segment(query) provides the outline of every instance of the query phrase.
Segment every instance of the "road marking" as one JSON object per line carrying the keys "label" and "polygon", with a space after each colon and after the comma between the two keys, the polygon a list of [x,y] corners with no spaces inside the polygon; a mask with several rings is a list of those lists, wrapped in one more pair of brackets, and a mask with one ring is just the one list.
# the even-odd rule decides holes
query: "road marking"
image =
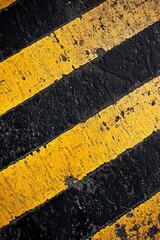
{"label": "road marking", "polygon": [[37,94],[32,98],[3,115],[0,119],[0,130],[1,142],[0,157],[1,161],[0,168],[4,168],[13,162],[17,161],[30,153],[34,150],[38,150],[42,145],[46,144],[64,132],[72,128],[79,123],[86,121],[90,117],[96,114],[101,110],[114,103],[122,97],[160,74],[160,22],[155,23],[133,37],[107,52],[102,57],[95,60],[76,70],[68,76],[65,77],[60,81]]}
{"label": "road marking", "polygon": [[0,10],[1,10],[7,7],[17,1],[15,0],[0,0]]}
{"label": "road marking", "polygon": [[1,103],[0,110],[0,114],[2,114],[34,95],[56,81],[62,78],[63,75],[69,74],[69,73],[97,57],[97,49],[102,48],[106,51],[142,30],[159,19],[159,9],[160,1],[156,0],[145,1],[141,5],[139,0],[137,5],[137,0],[119,2],[113,7],[110,5],[114,2],[111,0],[110,1],[106,1],[80,17],[76,19],[42,39],[21,51],[3,62],[0,63],[0,97]]}
{"label": "road marking", "polygon": [[39,152],[35,152],[31,155],[0,172],[0,192],[3,193],[0,200],[0,219],[1,227],[27,211],[34,208],[67,188],[66,179],[71,176],[75,179],[80,180],[88,174],[104,163],[116,158],[119,154],[141,142],[155,131],[160,128],[160,114],[159,110],[160,104],[160,77],[158,77],[145,84],[120,100],[115,104],[108,107],[93,117],[89,119],[84,123],[78,125],[49,143],[46,147],[41,147]]}
{"label": "road marking", "polygon": [[130,211],[130,212],[123,216],[110,226],[108,226],[95,234],[92,239],[95,240],[112,240],[117,239],[115,240],[122,239],[160,239],[160,193],[157,193],[157,194],[147,201],[134,209]]}
{"label": "road marking", "polygon": [[93,8],[105,0],[78,0],[74,1],[66,0],[57,0],[53,1],[49,0],[45,0],[45,5],[43,1],[37,0],[23,0],[15,2],[14,6],[5,11],[0,12],[0,22],[4,23],[0,25],[1,41],[0,62],[12,55],[18,52],[25,47],[31,44],[48,35],[56,29],[67,23],[71,21],[77,17]]}
{"label": "road marking", "polygon": [[147,200],[159,190],[160,186],[160,180],[159,176],[160,168],[160,131],[157,131],[138,145],[122,154],[112,162],[104,164],[93,172],[88,175],[80,182],[73,185],[73,178],[67,179],[67,182],[71,187],[54,198],[51,199],[41,206],[21,217],[11,224],[2,230],[1,239],[9,240],[10,239],[17,239],[22,240],[31,239],[35,240],[48,238],[49,239],[85,239],[94,233],[108,223],[109,224],[132,208]]}

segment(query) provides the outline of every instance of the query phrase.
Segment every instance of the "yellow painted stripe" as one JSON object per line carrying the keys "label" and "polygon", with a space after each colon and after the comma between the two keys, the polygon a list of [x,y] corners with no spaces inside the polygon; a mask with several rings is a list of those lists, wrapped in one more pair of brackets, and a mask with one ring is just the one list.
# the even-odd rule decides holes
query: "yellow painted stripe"
{"label": "yellow painted stripe", "polygon": [[0,10],[6,8],[7,7],[16,1],[17,0],[0,0]]}
{"label": "yellow painted stripe", "polygon": [[141,239],[141,240],[146,239],[144,240],[151,239],[160,239],[160,193],[157,193],[157,194],[147,201],[129,212],[129,213],[123,216],[110,226],[108,226],[97,233],[93,236],[92,240],[119,240],[124,239],[120,237],[120,236],[122,232],[125,228],[126,235],[126,239],[130,239],[134,240]]}
{"label": "yellow painted stripe", "polygon": [[0,114],[4,113],[8,110],[22,102],[53,83],[53,82],[62,78],[63,74],[68,74],[73,71],[74,68],[79,68],[80,66],[97,57],[96,51],[98,47],[106,50],[106,51],[125,40],[159,19],[160,0],[146,0],[148,1],[134,0],[130,1],[126,0],[120,1],[113,7],[111,6],[115,0],[108,0],[85,14],[64,26],[48,36],[42,39],[6,60],[0,63],[0,99],[1,103],[0,108]]}
{"label": "yellow painted stripe", "polygon": [[[160,129],[160,78],[159,76],[131,93],[120,100],[115,104],[108,107],[93,117],[89,119],[84,123],[78,125],[49,143],[46,147],[41,147],[39,152],[35,152],[24,159],[12,165],[0,172],[0,226],[7,224],[16,217],[29,210],[34,208],[67,188],[66,179],[71,176],[75,179],[80,180],[87,174],[91,172],[104,163],[116,158],[119,154],[141,142],[155,130]],[[116,120],[119,115],[119,121]]]}

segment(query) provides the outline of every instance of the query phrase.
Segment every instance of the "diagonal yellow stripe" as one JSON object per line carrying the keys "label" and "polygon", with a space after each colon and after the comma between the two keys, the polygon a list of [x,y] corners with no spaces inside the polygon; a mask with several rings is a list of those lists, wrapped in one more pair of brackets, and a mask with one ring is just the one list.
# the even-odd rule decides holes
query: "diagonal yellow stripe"
{"label": "diagonal yellow stripe", "polygon": [[[93,240],[114,240],[123,239],[119,237],[124,235],[124,239],[132,239],[134,240],[141,239],[160,239],[160,192],[159,192],[149,200],[132,210],[130,212],[123,216],[110,226],[108,226],[95,234],[92,239]],[[125,237],[126,234],[126,238]]]}
{"label": "diagonal yellow stripe", "polygon": [[17,1],[15,0],[0,0],[0,10],[5,8],[12,4],[13,3]]}
{"label": "diagonal yellow stripe", "polygon": [[34,208],[67,188],[66,179],[71,176],[75,179],[80,180],[89,173],[93,171],[102,164],[116,158],[119,154],[141,142],[153,132],[160,128],[160,77],[157,77],[131,93],[120,100],[115,104],[108,107],[93,117],[89,119],[84,123],[78,125],[49,143],[46,147],[41,147],[39,152],[35,152],[24,159],[12,165],[0,172],[0,226],[6,225],[12,220],[29,210]]}
{"label": "diagonal yellow stripe", "polygon": [[142,30],[159,19],[159,15],[160,1],[156,0],[149,0],[142,2],[139,0],[134,0],[130,1],[126,0],[120,1],[113,7],[113,0],[108,0],[83,15],[59,29],[58,30],[19,52],[19,53],[0,63],[0,99],[1,103],[0,108],[0,114],[4,113],[8,110],[14,107],[61,78],[62,78],[63,74],[68,74],[73,71],[74,68],[78,68],[97,57],[96,52],[98,48],[102,48],[106,51]]}

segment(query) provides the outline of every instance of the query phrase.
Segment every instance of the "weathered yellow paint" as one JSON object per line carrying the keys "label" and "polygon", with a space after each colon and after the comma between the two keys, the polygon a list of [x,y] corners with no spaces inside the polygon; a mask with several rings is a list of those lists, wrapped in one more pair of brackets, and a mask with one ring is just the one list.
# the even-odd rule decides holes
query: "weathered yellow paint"
{"label": "weathered yellow paint", "polygon": [[0,0],[0,10],[5,8],[12,4],[13,3],[17,1],[15,0]]}
{"label": "weathered yellow paint", "polygon": [[[24,159],[12,165],[0,172],[0,226],[6,225],[17,216],[29,210],[34,208],[67,188],[66,179],[71,176],[76,180],[80,180],[89,173],[93,171],[102,164],[116,158],[119,154],[141,142],[153,132],[160,128],[160,78],[159,76],[131,93],[120,100],[115,104],[108,107],[93,117],[89,119],[84,123],[78,125],[49,143],[46,147],[41,147],[39,152],[35,152]],[[116,123],[117,116],[121,119]]]}
{"label": "weathered yellow paint", "polygon": [[141,0],[134,0],[130,1],[126,0],[120,1],[113,7],[111,6],[115,0],[108,0],[78,18],[59,29],[16,54],[3,62],[0,63],[0,115],[32,96],[36,93],[45,88],[57,80],[61,79],[64,74],[68,74],[73,71],[74,68],[78,68],[97,57],[96,52],[97,48],[103,48],[104,50],[108,50],[125,40],[159,19],[160,0],[147,0],[142,2]]}
{"label": "weathered yellow paint", "polygon": [[[160,239],[160,193],[157,193],[157,194],[144,203],[132,210],[127,214],[123,216],[110,226],[108,226],[95,234],[92,239],[93,240],[120,240],[124,239],[141,240],[147,240],[152,239],[156,240]],[[121,238],[120,236],[120,232],[121,228],[123,230],[125,229],[126,234],[127,238]]]}

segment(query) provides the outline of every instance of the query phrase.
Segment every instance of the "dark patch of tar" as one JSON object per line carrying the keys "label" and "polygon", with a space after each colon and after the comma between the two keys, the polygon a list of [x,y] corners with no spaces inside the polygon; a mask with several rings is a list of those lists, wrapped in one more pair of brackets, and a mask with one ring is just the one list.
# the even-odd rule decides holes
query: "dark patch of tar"
{"label": "dark patch of tar", "polygon": [[131,218],[133,217],[133,213],[131,212],[130,212],[126,214],[126,217]]}
{"label": "dark patch of tar", "polygon": [[97,53],[98,57],[102,57],[105,53],[105,50],[103,48],[98,48],[96,51],[96,55]]}
{"label": "dark patch of tar", "polygon": [[157,103],[155,101],[152,101],[151,105],[153,106]]}
{"label": "dark patch of tar", "polygon": [[126,240],[127,239],[127,235],[125,229],[125,225],[121,225],[121,226],[118,224],[116,224],[115,227],[117,229],[115,229],[117,237],[118,237],[122,240]]}
{"label": "dark patch of tar", "polygon": [[62,59],[62,61],[66,62],[67,61],[67,57],[63,55],[61,55]]}
{"label": "dark patch of tar", "polygon": [[117,122],[122,118],[120,116],[116,116],[115,121],[116,122]]}
{"label": "dark patch of tar", "polygon": [[148,234],[148,235],[150,238],[154,238],[154,237],[159,231],[156,225],[154,225],[149,229]]}

